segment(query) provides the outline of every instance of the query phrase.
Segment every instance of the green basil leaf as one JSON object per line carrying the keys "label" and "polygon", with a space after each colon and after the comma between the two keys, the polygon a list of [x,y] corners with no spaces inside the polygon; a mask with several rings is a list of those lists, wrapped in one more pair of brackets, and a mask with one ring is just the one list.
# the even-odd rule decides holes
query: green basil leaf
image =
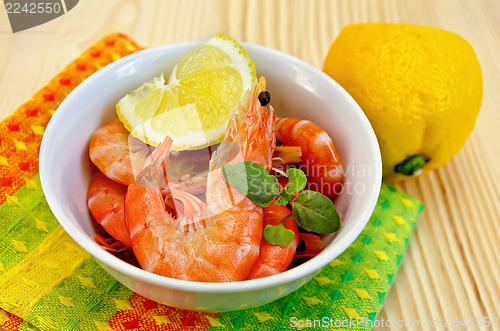
{"label": "green basil leaf", "polygon": [[295,168],[290,168],[286,170],[286,173],[288,177],[288,182],[292,187],[292,189],[291,189],[293,193],[297,193],[304,189],[307,183],[307,178],[303,171],[299,169]]}
{"label": "green basil leaf", "polygon": [[294,231],[285,228],[282,222],[275,226],[269,224],[264,228],[263,233],[265,239],[269,244],[274,245],[278,245],[282,247],[288,246],[293,240],[295,236]]}
{"label": "green basil leaf", "polygon": [[287,205],[292,198],[293,196],[292,186],[289,183],[281,192],[279,197],[275,203],[276,206],[283,206]]}
{"label": "green basil leaf", "polygon": [[249,161],[245,161],[223,166],[222,171],[225,180],[231,185],[257,205],[263,207],[267,207],[279,194],[279,187],[277,178],[269,174],[265,168],[255,162]]}
{"label": "green basil leaf", "polygon": [[305,230],[321,234],[326,234],[336,232],[340,226],[340,219],[339,215],[330,199],[318,192],[306,190],[300,193],[294,200],[290,202],[292,206],[292,215],[298,225],[305,229]]}

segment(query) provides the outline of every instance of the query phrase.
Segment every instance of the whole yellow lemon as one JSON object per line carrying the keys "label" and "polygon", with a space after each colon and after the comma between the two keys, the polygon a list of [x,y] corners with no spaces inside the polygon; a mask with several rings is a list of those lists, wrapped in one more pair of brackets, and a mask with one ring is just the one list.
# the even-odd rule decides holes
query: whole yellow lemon
{"label": "whole yellow lemon", "polygon": [[365,23],[346,26],[332,45],[325,60],[323,70],[347,90],[361,107],[372,125],[379,142],[382,158],[384,180],[391,181],[422,175],[445,164],[461,149],[472,130],[481,106],[483,90],[482,76],[479,63],[473,48],[466,40],[454,33],[435,28],[405,24]]}

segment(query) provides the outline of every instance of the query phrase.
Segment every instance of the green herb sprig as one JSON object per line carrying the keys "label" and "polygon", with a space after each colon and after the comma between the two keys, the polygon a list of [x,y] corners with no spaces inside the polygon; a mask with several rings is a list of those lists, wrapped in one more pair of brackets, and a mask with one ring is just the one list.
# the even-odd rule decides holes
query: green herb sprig
{"label": "green herb sprig", "polygon": [[[292,210],[291,214],[298,225],[308,231],[320,234],[328,234],[337,231],[340,226],[340,217],[332,202],[329,198],[318,192],[307,190],[303,190],[307,183],[307,178],[302,170],[294,168],[287,169],[288,185],[280,192],[277,178],[269,174],[265,168],[253,161],[245,161],[226,165],[221,170],[226,181],[258,206],[267,207],[272,201],[276,199],[275,205],[281,206],[291,205]],[[283,225],[287,215],[277,226],[267,225],[263,232],[265,240],[272,244],[286,246],[293,240],[293,231],[286,229]],[[292,197],[295,193],[299,194],[294,198]]]}

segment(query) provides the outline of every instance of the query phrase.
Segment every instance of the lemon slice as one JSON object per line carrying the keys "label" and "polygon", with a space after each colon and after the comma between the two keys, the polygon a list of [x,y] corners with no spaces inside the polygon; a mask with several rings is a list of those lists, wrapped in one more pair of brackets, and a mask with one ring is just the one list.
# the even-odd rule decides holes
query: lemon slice
{"label": "lemon slice", "polygon": [[163,74],[144,84],[121,99],[115,107],[119,118],[132,135],[146,143],[155,146],[159,145],[168,135],[173,139],[172,150],[179,150],[198,149],[221,141],[224,136],[231,112],[236,108],[245,91],[251,87],[256,77],[255,65],[244,49],[234,40],[226,36],[218,35],[198,48],[190,52],[173,70],[166,85]]}

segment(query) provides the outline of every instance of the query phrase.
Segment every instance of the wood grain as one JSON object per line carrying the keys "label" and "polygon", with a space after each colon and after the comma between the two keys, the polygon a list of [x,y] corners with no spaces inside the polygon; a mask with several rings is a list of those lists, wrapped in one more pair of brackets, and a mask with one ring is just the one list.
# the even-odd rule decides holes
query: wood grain
{"label": "wood grain", "polygon": [[[5,10],[0,9],[0,119],[5,118],[90,45],[107,33],[118,31],[126,34],[145,46],[153,46],[180,41],[209,38],[217,33],[227,34],[237,39],[267,46],[292,54],[320,68],[330,46],[345,24],[364,22],[399,22],[438,27],[458,33],[473,45],[482,67],[484,82],[484,100],[475,129],[461,152],[447,165],[423,178],[398,184],[399,188],[423,201],[427,209],[420,218],[403,263],[378,319],[403,320],[423,320],[423,327],[402,328],[411,330],[432,329],[444,330],[443,317],[500,316],[500,251],[498,243],[500,235],[500,168],[495,166],[500,164],[500,97],[497,90],[500,82],[500,2],[496,0],[378,0],[246,0],[181,0],[177,1],[101,0],[82,0],[74,9],[56,20],[23,32],[11,34]],[[439,328],[426,327],[428,318],[439,319]],[[480,327],[471,329],[489,330],[492,328]]]}

